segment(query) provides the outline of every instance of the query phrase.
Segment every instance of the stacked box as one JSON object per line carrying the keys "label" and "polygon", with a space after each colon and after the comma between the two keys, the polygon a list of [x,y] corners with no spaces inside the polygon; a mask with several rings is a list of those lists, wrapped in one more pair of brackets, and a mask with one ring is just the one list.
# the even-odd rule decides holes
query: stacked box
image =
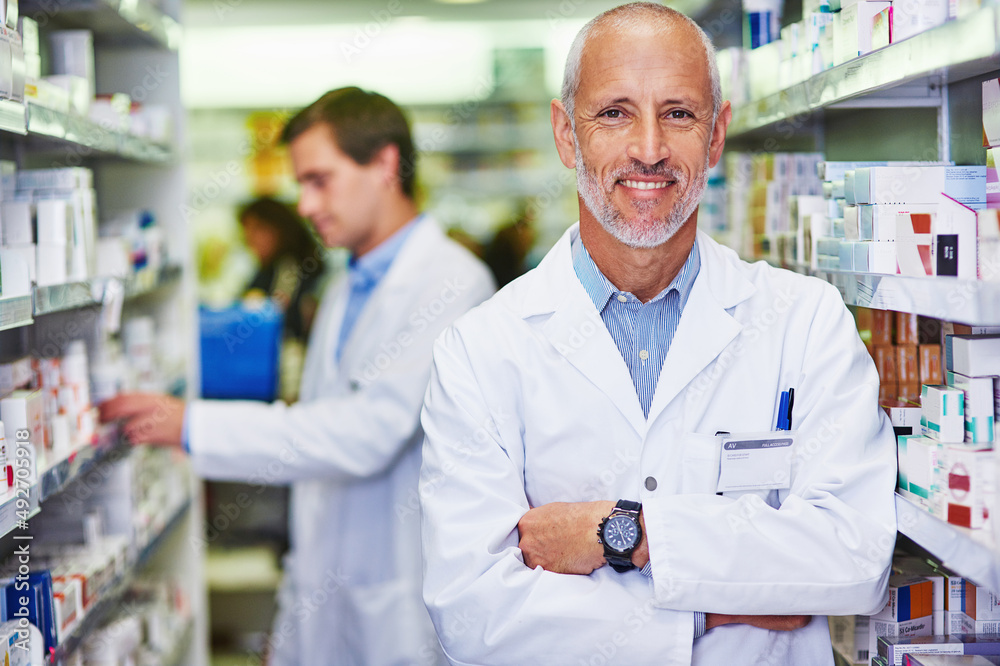
{"label": "stacked box", "polygon": [[964,442],[965,425],[964,420],[964,395],[961,390],[943,385],[923,385],[921,399],[922,416],[921,420],[922,432],[925,436],[944,442]]}
{"label": "stacked box", "polygon": [[943,502],[947,521],[958,526],[974,529],[980,529],[986,526],[994,488],[994,458],[991,446],[978,447],[961,445],[945,445],[944,450],[944,477],[947,481],[941,489],[944,494]]}
{"label": "stacked box", "polygon": [[963,391],[965,419],[965,441],[982,444],[992,442],[995,437],[996,403],[1000,390],[1000,377],[970,377],[950,370],[947,374],[947,384]]}
{"label": "stacked box", "polygon": [[945,335],[945,370],[956,372],[967,376],[1000,376],[1000,335]]}

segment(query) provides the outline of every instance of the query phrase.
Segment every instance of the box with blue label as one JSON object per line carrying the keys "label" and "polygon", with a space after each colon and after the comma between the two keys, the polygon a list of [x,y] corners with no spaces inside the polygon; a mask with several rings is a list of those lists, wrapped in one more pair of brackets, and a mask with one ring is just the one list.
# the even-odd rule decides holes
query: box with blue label
{"label": "box with blue label", "polygon": [[892,167],[865,167],[855,170],[854,186],[856,204],[937,204],[938,196],[942,193],[973,209],[985,208],[986,199],[986,165],[980,166],[914,166]]}
{"label": "box with blue label", "polygon": [[216,399],[245,399],[269,401],[275,399],[279,378],[279,359],[283,325],[283,314],[277,307],[269,303],[260,307],[249,307],[241,305],[223,309],[200,308],[200,321],[202,386],[202,397]]}

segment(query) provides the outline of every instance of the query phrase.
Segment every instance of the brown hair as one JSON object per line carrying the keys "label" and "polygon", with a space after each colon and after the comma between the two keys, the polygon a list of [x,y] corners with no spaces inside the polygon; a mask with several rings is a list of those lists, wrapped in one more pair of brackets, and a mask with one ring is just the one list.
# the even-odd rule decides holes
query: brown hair
{"label": "brown hair", "polygon": [[325,123],[333,133],[338,148],[359,165],[367,165],[381,149],[388,145],[395,145],[399,152],[399,176],[403,193],[409,198],[413,198],[416,156],[409,126],[401,109],[389,99],[379,94],[354,87],[346,87],[327,92],[317,100],[297,113],[284,128],[281,138],[283,143],[289,143],[318,123]]}

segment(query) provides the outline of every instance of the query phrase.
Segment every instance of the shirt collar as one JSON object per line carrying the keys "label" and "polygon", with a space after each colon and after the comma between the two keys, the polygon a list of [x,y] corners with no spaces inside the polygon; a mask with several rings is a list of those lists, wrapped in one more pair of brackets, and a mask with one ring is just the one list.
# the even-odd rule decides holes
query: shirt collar
{"label": "shirt collar", "polygon": [[348,277],[352,286],[361,288],[374,286],[383,278],[411,232],[423,215],[420,215],[408,222],[380,244],[359,258],[352,254],[348,261]]}
{"label": "shirt collar", "polygon": [[[591,257],[578,234],[572,241],[572,262],[575,273],[590,298],[599,312],[603,311],[608,302],[612,297],[622,293],[605,277]],[[649,302],[653,302],[661,299],[672,290],[677,290],[679,298],[679,308],[683,310],[691,291],[694,282],[700,270],[700,254],[698,250],[697,236],[687,259],[679,272],[668,286]]]}

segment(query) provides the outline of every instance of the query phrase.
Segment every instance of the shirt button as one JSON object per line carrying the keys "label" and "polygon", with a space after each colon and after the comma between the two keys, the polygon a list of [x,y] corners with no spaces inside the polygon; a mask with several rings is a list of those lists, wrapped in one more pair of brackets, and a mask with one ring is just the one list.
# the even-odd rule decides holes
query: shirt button
{"label": "shirt button", "polygon": [[627,301],[627,297],[623,294],[619,294],[617,297],[617,300],[623,303]]}
{"label": "shirt button", "polygon": [[644,361],[648,359],[649,358],[649,354],[647,350],[640,350],[639,355],[640,359]]}
{"label": "shirt button", "polygon": [[649,491],[654,491],[657,487],[657,482],[655,478],[650,476],[645,479],[644,486]]}

